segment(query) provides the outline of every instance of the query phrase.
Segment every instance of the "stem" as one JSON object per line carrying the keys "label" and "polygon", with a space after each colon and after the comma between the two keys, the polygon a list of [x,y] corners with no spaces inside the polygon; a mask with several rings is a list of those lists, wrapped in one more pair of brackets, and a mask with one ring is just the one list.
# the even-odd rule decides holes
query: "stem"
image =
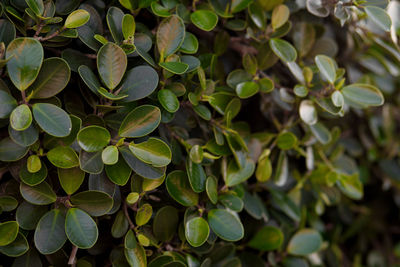
{"label": "stem", "polygon": [[125,216],[127,219],[131,229],[135,229],[135,226],[131,220],[129,216],[129,213],[127,207],[128,207],[126,202],[124,200],[123,205],[123,209]]}
{"label": "stem", "polygon": [[26,98],[26,94],[25,91],[21,91],[21,94],[24,105],[25,104],[29,103],[28,102]]}
{"label": "stem", "polygon": [[70,256],[68,261],[68,265],[76,266],[76,256],[78,249],[78,247],[74,245],[72,248]]}
{"label": "stem", "polygon": [[63,31],[67,28],[63,27],[59,29],[50,35],[46,37],[37,37],[36,39],[42,42],[45,41],[46,41],[53,38],[57,36]]}

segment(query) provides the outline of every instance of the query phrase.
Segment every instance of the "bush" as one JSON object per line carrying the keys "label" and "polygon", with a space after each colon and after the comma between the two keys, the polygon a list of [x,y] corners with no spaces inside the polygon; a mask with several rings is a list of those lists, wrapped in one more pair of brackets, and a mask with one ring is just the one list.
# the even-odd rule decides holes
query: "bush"
{"label": "bush", "polygon": [[0,214],[0,244],[1,264],[5,266],[144,266],[193,267],[221,266],[395,266],[400,257],[398,204],[399,162],[397,77],[400,73],[400,52],[396,42],[400,29],[400,5],[396,2],[377,1],[259,0],[212,0],[206,1],[150,0],[88,1],[70,0],[3,0],[0,6]]}

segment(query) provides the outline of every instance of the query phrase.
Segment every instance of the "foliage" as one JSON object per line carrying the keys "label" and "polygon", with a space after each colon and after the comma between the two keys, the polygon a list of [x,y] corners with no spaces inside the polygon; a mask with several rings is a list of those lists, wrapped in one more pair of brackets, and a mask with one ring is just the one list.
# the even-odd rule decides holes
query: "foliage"
{"label": "foliage", "polygon": [[[0,4],[0,242],[1,264],[5,266],[142,266],[202,266],[393,266],[399,264],[400,246],[395,244],[398,231],[399,142],[396,134],[399,110],[396,88],[400,70],[400,51],[396,42],[400,31],[400,3],[382,0],[350,1],[291,0],[208,0],[125,0],[113,1],[91,0],[3,0]],[[392,193],[382,193],[381,188]]]}

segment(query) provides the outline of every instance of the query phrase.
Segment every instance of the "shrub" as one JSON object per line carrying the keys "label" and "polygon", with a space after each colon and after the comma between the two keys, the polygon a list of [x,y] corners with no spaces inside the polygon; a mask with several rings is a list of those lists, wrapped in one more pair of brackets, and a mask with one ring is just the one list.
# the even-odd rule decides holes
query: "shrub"
{"label": "shrub", "polygon": [[[0,182],[0,250],[3,266],[66,266],[188,266],[328,266],[395,265],[400,245],[395,249],[398,225],[396,188],[399,180],[397,121],[398,113],[396,87],[398,83],[400,56],[397,41],[400,26],[398,2],[375,1],[261,0],[212,0],[206,1],[150,0],[88,1],[70,0],[3,0],[0,6]],[[391,189],[393,194],[381,192],[380,188]],[[389,102],[381,107],[385,95]]]}

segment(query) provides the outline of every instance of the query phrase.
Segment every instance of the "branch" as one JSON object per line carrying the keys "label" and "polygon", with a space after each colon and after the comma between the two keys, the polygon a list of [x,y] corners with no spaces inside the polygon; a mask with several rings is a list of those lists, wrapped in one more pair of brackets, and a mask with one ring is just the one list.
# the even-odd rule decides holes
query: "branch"
{"label": "branch", "polygon": [[70,256],[68,261],[68,265],[72,265],[73,267],[76,266],[76,256],[78,249],[78,247],[74,245],[73,245]]}

